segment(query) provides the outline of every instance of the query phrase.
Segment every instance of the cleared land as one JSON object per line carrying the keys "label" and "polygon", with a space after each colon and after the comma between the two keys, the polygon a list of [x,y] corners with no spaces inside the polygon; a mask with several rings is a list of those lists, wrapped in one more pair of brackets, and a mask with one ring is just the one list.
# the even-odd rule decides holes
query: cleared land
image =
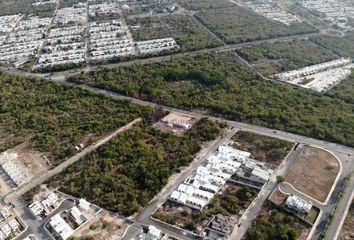
{"label": "cleared land", "polygon": [[269,81],[259,79],[231,52],[210,54],[202,54],[195,56],[186,56],[169,61],[139,65],[134,65],[83,73],[70,77],[69,81],[90,85],[117,92],[121,94],[180,108],[194,111],[198,111],[235,120],[309,136],[320,139],[354,146],[353,105],[338,99],[313,93],[282,84],[275,84]]}
{"label": "cleared land", "polygon": [[318,31],[306,23],[295,23],[288,26],[268,19],[244,8],[240,7],[234,7],[232,8],[228,8],[208,10],[198,12],[195,16],[211,30],[215,33],[227,43],[235,43],[246,42],[263,39],[307,33]]}
{"label": "cleared land", "polygon": [[244,186],[227,183],[220,192],[220,194],[216,194],[207,206],[201,211],[192,209],[186,206],[175,203],[169,200],[162,205],[153,215],[153,217],[160,220],[179,227],[185,229],[192,231],[199,234],[206,225],[212,218],[214,216],[220,214],[226,217],[231,217],[231,219],[236,220],[241,215],[240,212],[248,207],[255,197],[258,192],[257,190]]}
{"label": "cleared land", "polygon": [[293,143],[287,141],[265,136],[256,134],[251,132],[243,131],[239,131],[231,138],[234,142],[235,140],[234,147],[241,150],[250,152],[253,159],[271,164],[278,165],[282,162],[291,149],[293,145]]}
{"label": "cleared land", "polygon": [[338,54],[344,57],[349,57],[354,58],[354,31],[348,33],[343,37],[339,37],[327,35],[315,36],[310,39],[319,45],[332,50]]}
{"label": "cleared land", "polygon": [[188,15],[168,15],[170,16],[156,17],[152,17],[129,19],[127,20],[127,24],[131,26],[139,26],[138,28],[136,27],[131,28],[131,32],[134,40],[137,41],[149,40],[153,39],[170,37],[174,38],[180,47],[182,51],[203,49],[216,47],[221,45],[221,43],[205,29],[192,17]]}
{"label": "cleared land", "polygon": [[240,55],[249,62],[260,72],[267,76],[282,72],[288,71],[336,59],[338,57],[330,51],[317,45],[310,41],[300,40],[302,41],[282,42],[284,43],[265,44],[257,45],[243,48],[237,51]]}
{"label": "cleared land", "polygon": [[353,200],[349,210],[344,223],[341,230],[339,237],[338,235],[338,240],[349,240],[354,239],[354,227],[353,229],[354,223],[354,198]]}
{"label": "cleared land", "polygon": [[200,150],[203,142],[215,139],[220,133],[222,125],[202,118],[194,127],[180,137],[173,134],[159,131],[152,127],[150,122],[145,122],[118,135],[109,142],[99,148],[94,152],[87,155],[61,173],[49,180],[49,185],[53,188],[58,188],[64,192],[78,197],[82,197],[110,211],[117,212],[126,216],[130,216],[148,203],[164,186],[167,182],[170,176],[177,171],[180,167],[188,165],[193,159],[195,154]]}
{"label": "cleared land", "polygon": [[177,0],[178,3],[182,6],[187,9],[193,10],[212,9],[218,8],[233,7],[236,5],[228,0],[216,0],[218,1],[212,0]]}
{"label": "cleared land", "polygon": [[293,214],[286,211],[280,207],[276,207],[269,202],[263,206],[261,213],[253,222],[251,228],[248,229],[248,231],[243,239],[246,240],[253,240],[257,239],[268,240],[280,239],[299,240],[306,240],[311,228],[306,225]]}
{"label": "cleared land", "polygon": [[4,74],[0,72],[0,123],[1,127],[0,132],[0,147],[4,145],[9,148],[13,147],[22,142],[26,143],[30,148],[43,153],[51,160],[53,166],[60,163],[64,159],[76,153],[75,146],[81,143],[85,145],[91,144],[102,136],[124,125],[138,117],[142,117],[149,118],[151,112],[150,108],[140,106],[127,101],[122,101],[116,100],[78,88],[73,87],[66,85],[59,85],[46,81],[38,79],[28,79]]}
{"label": "cleared land", "polygon": [[335,157],[331,154],[324,150],[306,146],[307,147],[302,148],[299,157],[295,161],[288,172],[285,177],[287,182],[291,184],[298,190],[322,202],[326,200],[327,196],[331,189],[337,175],[339,171],[339,164]]}

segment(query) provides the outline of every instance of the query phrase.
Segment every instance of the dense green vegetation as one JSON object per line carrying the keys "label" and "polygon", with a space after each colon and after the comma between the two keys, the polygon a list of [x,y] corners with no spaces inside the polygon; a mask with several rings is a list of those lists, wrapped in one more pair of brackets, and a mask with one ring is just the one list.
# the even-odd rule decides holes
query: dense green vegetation
{"label": "dense green vegetation", "polygon": [[58,85],[47,81],[36,79],[28,79],[0,73],[0,146],[7,145],[12,148],[16,142],[21,142],[25,139],[33,149],[43,152],[48,153],[50,159],[56,163],[76,152],[74,146],[80,143],[88,144],[95,140],[103,134],[110,132],[138,117],[149,117],[151,110],[148,108],[139,106],[127,101],[119,101],[78,88],[65,85]]}
{"label": "dense green vegetation", "polygon": [[232,8],[228,8],[208,10],[198,12],[195,16],[209,28],[227,43],[237,43],[277,37],[282,36],[287,36],[295,34],[300,34],[318,31],[306,23],[296,23],[289,26],[268,19],[244,8],[238,7],[234,7]]}
{"label": "dense green vegetation", "polygon": [[250,152],[252,156],[256,160],[279,165],[289,152],[293,145],[293,143],[283,140],[262,135],[259,135],[251,132],[243,131],[239,131],[231,138],[237,143],[233,146],[238,149]]}
{"label": "dense green vegetation", "polygon": [[73,81],[115,91],[122,94],[190,110],[207,110],[211,114],[235,120],[287,131],[326,140],[354,146],[354,129],[353,106],[341,100],[332,98],[282,84],[275,84],[271,82],[258,79],[243,66],[235,55],[230,53],[209,54],[180,58],[170,61],[140,65],[134,65],[80,74],[69,78]]}
{"label": "dense green vegetation", "polygon": [[311,40],[320,45],[324,47],[332,50],[338,54],[344,57],[349,57],[354,58],[354,32],[349,32],[343,37],[339,37],[327,35],[321,35],[312,37]]}
{"label": "dense green vegetation", "polygon": [[273,239],[282,240],[293,240],[298,239],[302,231],[305,227],[296,216],[279,208],[280,209],[275,209],[271,206],[265,206],[261,214],[254,220],[252,225],[249,229],[246,235],[246,240],[275,240]]}
{"label": "dense green vegetation", "polygon": [[322,48],[310,41],[300,40],[295,41],[274,43],[272,44],[261,44],[243,48],[237,51],[241,56],[254,65],[257,70],[268,76],[277,73],[291,70],[332,60],[337,58],[336,55],[326,49]]}
{"label": "dense green vegetation", "polygon": [[180,137],[177,136],[172,133],[162,132],[153,128],[149,122],[145,122],[120,134],[106,144],[69,167],[63,172],[57,175],[50,180],[51,186],[59,186],[60,190],[78,197],[83,197],[109,210],[120,213],[126,216],[133,214],[148,203],[161,189],[167,182],[169,177],[181,167],[187,165],[192,161],[194,156],[200,149],[203,142],[211,140],[219,134],[223,125],[206,119],[201,119],[194,127]]}
{"label": "dense green vegetation", "polygon": [[35,2],[34,0],[1,0],[0,3],[0,15],[7,15],[20,14],[18,13],[25,14],[35,14],[36,16],[45,17],[52,17],[54,13],[54,10],[56,5],[54,4],[47,4],[39,6],[34,6],[31,4]]}
{"label": "dense green vegetation", "polygon": [[219,8],[232,7],[236,5],[228,0],[217,0],[219,1],[211,0],[177,0],[178,3],[182,6],[187,9],[193,10],[212,9]]}
{"label": "dense green vegetation", "polygon": [[334,87],[327,92],[326,95],[337,98],[341,99],[349,103],[354,104],[354,72],[352,69],[352,74],[345,80],[344,80]]}
{"label": "dense green vegetation", "polygon": [[126,20],[128,25],[139,25],[141,28],[131,28],[131,30],[134,40],[138,41],[145,40],[170,37],[174,38],[180,47],[182,51],[190,50],[194,50],[219,46],[221,43],[205,29],[192,17],[188,15],[168,15],[170,16],[158,17],[151,17],[130,19]]}

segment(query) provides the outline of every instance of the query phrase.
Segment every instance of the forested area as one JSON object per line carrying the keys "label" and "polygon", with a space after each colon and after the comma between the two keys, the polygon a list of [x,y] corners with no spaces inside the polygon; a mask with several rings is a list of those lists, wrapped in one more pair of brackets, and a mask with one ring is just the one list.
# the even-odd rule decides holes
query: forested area
{"label": "forested area", "polygon": [[234,147],[241,150],[250,152],[253,159],[260,161],[278,165],[282,162],[289,152],[294,144],[288,141],[283,140],[245,131],[239,131],[231,138],[235,143]]}
{"label": "forested area", "polygon": [[217,0],[219,1],[211,0],[177,0],[178,3],[185,8],[190,10],[194,10],[211,9],[218,8],[233,7],[236,5],[228,0]]}
{"label": "forested area", "polygon": [[45,17],[52,17],[54,13],[54,10],[56,5],[54,4],[47,4],[39,6],[35,6],[31,4],[35,2],[34,0],[1,0],[0,3],[0,15],[4,15],[23,14],[35,14],[36,16]]}
{"label": "forested area", "polygon": [[137,18],[131,19],[127,19],[127,24],[131,26],[139,25],[139,28],[131,28],[131,32],[135,41],[139,41],[170,37],[174,38],[180,47],[182,51],[188,51],[216,47],[221,45],[221,43],[205,29],[192,17],[188,15],[168,15],[170,16],[156,17]]}
{"label": "forested area", "polygon": [[149,118],[151,109],[134,104],[128,101],[121,101],[106,97],[80,88],[76,88],[68,85],[59,85],[46,81],[38,79],[24,78],[5,74],[0,72],[0,148],[2,151],[6,147],[13,147],[22,142],[28,143],[30,147],[41,152],[47,153],[47,155],[56,165],[61,160],[75,153],[75,145],[80,143],[89,144],[104,134],[108,133],[124,125],[138,117],[142,117]]}
{"label": "forested area", "polygon": [[336,98],[342,99],[343,100],[347,102],[347,103],[354,104],[354,68],[352,71],[352,74],[346,79],[341,82],[337,85],[335,86],[327,92],[326,91],[326,95]]}
{"label": "forested area", "polygon": [[296,69],[332,60],[338,58],[337,56],[330,51],[313,43],[313,42],[306,40],[295,40],[290,42],[283,42],[268,44],[270,43],[265,43],[242,48],[242,49],[237,50],[238,54],[251,63],[260,72],[267,76],[282,72]]}
{"label": "forested area", "polygon": [[249,229],[246,235],[245,240],[273,240],[275,239],[280,240],[296,240],[300,235],[302,231],[305,227],[304,226],[297,217],[281,209],[276,209],[269,207],[265,207],[260,215],[254,220],[252,225]]}
{"label": "forested area", "polygon": [[295,23],[288,26],[284,24],[270,20],[245,8],[239,7],[233,7],[231,8],[205,10],[198,12],[195,16],[209,28],[227,43],[238,43],[271,38],[290,35],[308,33],[318,31],[307,23]]}
{"label": "forested area", "polygon": [[259,79],[246,69],[232,52],[214,54],[207,54],[195,56],[187,56],[170,61],[140,65],[134,65],[85,73],[73,76],[69,80],[80,83],[91,85],[118,92],[122,94],[189,110],[207,110],[211,114],[225,118],[277,129],[338,143],[354,146],[354,130],[353,105],[339,99],[321,95],[305,90],[282,84],[276,84],[272,82]]}
{"label": "forested area", "polygon": [[349,57],[354,58],[354,31],[348,33],[343,37],[339,37],[327,35],[320,35],[312,37],[310,39],[319,45],[332,50],[338,54],[344,57]]}
{"label": "forested area", "polygon": [[147,204],[163,187],[167,182],[169,177],[174,173],[182,166],[186,166],[192,161],[194,156],[201,148],[202,143],[216,138],[220,134],[221,128],[225,126],[220,123],[210,121],[206,119],[201,119],[198,123],[180,137],[168,132],[162,132],[152,127],[150,122],[145,122],[118,135],[109,142],[69,167],[63,172],[53,177],[49,182],[52,187],[58,187],[63,191],[78,197],[83,197],[89,200],[108,210],[116,212],[128,216],[136,212]]}

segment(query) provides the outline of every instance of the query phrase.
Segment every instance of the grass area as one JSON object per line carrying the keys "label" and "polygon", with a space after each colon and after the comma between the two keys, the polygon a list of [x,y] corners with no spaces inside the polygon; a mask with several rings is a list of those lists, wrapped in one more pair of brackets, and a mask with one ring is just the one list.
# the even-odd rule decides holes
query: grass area
{"label": "grass area", "polygon": [[33,6],[32,3],[36,2],[33,0],[1,0],[0,3],[0,15],[7,15],[20,14],[18,13],[25,14],[33,14],[40,17],[52,17],[54,13],[54,10],[56,6],[55,4],[48,4],[37,6]]}
{"label": "grass area", "polygon": [[306,85],[316,79],[314,78],[305,78],[301,79],[302,80],[298,83],[301,85]]}
{"label": "grass area", "polygon": [[139,116],[148,118],[151,111],[149,108],[140,106],[127,101],[119,101],[78,88],[76,88],[66,85],[58,85],[47,81],[36,79],[27,79],[15,76],[5,74],[0,72],[0,123],[1,127],[0,132],[0,148],[4,150],[1,146],[12,147],[17,143],[25,141],[34,149],[44,153],[56,164],[62,160],[72,155],[76,152],[74,146],[80,143],[89,144],[101,136],[114,130],[126,124]]}
{"label": "grass area", "polygon": [[354,58],[354,47],[353,49],[354,41],[354,31],[348,33],[343,37],[339,37],[327,35],[325,35],[315,36],[310,39],[319,45],[332,50],[338,54],[344,57],[349,57]]}
{"label": "grass area", "polygon": [[180,47],[182,51],[195,50],[206,48],[211,48],[216,47],[221,45],[221,43],[205,29],[192,17],[188,15],[168,15],[170,16],[156,17],[151,17],[130,19],[126,20],[128,25],[137,25],[141,28],[131,28],[133,39],[137,41],[154,39],[159,38],[163,38],[170,37],[174,38]]}
{"label": "grass area", "polygon": [[319,46],[308,40],[295,40],[297,41],[275,43],[271,44],[261,44],[243,48],[238,50],[238,54],[251,63],[259,71],[265,75],[269,76],[278,73],[296,69],[332,60],[337,58],[335,54],[328,50]]}
{"label": "grass area", "polygon": [[351,238],[354,234],[354,228],[353,230],[354,222],[354,198],[347,214],[346,218],[339,235],[338,238],[338,240],[344,240],[351,239]]}
{"label": "grass area", "polygon": [[277,84],[259,79],[245,67],[241,61],[231,52],[212,54],[204,54],[196,56],[186,56],[169,61],[140,65],[134,65],[83,73],[70,77],[70,81],[96,86],[100,88],[112,90],[121,94],[180,108],[194,111],[202,111],[229,119],[235,120],[309,136],[320,139],[354,146],[354,122],[352,110],[354,106],[341,100],[332,98],[282,84]]}
{"label": "grass area", "polygon": [[196,14],[196,17],[227,43],[238,43],[284,36],[313,32],[318,31],[306,23],[295,23],[288,26],[268,19],[245,8],[239,7],[232,7],[234,8],[215,9],[202,11]]}
{"label": "grass area", "polygon": [[245,240],[272,240],[276,239],[281,240],[300,240],[305,240],[309,232],[309,228],[304,225],[295,215],[287,212],[280,207],[276,208],[270,203],[266,203],[262,210],[260,214],[253,222],[251,227],[246,234]]}
{"label": "grass area", "polygon": [[191,10],[213,9],[220,8],[230,7],[234,7],[236,5],[228,0],[217,0],[219,1],[211,0],[177,0],[178,3],[185,8]]}
{"label": "grass area", "polygon": [[201,148],[203,142],[215,139],[220,133],[222,124],[202,119],[191,128],[190,130],[180,137],[173,134],[159,131],[152,127],[150,122],[145,122],[118,135],[109,142],[97,149],[49,180],[49,185],[54,188],[58,187],[61,191],[78,197],[82,197],[110,211],[117,212],[126,216],[132,215],[147,204],[162,188],[167,183],[170,176],[177,171],[182,166],[186,166],[193,160],[194,156]]}
{"label": "grass area", "polygon": [[324,150],[306,146],[300,150],[300,154],[297,159],[293,163],[285,177],[286,181],[293,185],[296,189],[311,197],[323,202],[325,201],[330,191],[338,173],[340,168],[337,159],[333,155],[328,152]]}
{"label": "grass area", "polygon": [[246,209],[257,195],[258,191],[245,186],[235,185],[227,182],[223,188],[220,195],[216,194],[207,206],[202,210],[193,210],[187,206],[182,205],[169,201],[165,202],[153,215],[153,217],[160,220],[179,227],[185,229],[192,231],[199,234],[201,230],[205,227],[205,223],[211,220],[212,216],[220,214],[227,217],[238,215],[240,211]]}
{"label": "grass area", "polygon": [[346,79],[342,81],[338,84],[332,88],[327,92],[326,91],[326,95],[336,98],[341,99],[348,103],[353,104],[354,104],[354,70],[352,70],[352,74]]}
{"label": "grass area", "polygon": [[283,140],[262,135],[259,135],[251,132],[243,131],[238,131],[232,138],[233,141],[235,141],[234,147],[241,150],[250,152],[253,159],[271,164],[279,165],[290,151],[293,145],[293,143]]}

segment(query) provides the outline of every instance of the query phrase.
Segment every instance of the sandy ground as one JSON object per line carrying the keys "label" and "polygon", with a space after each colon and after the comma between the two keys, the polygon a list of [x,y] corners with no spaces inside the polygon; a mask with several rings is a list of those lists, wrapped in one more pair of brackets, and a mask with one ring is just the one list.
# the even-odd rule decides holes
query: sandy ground
{"label": "sandy ground", "polygon": [[354,240],[354,198],[353,201],[346,217],[346,219],[341,230],[338,240]]}
{"label": "sandy ground", "polygon": [[302,149],[300,154],[291,167],[285,178],[286,178],[286,181],[293,185],[298,190],[318,200],[323,202],[326,200],[327,196],[331,189],[337,175],[339,171],[339,164],[335,157],[329,153],[323,150],[307,146]]}
{"label": "sandy ground", "polygon": [[288,195],[282,193],[282,191],[281,193],[277,187],[272,193],[270,197],[269,198],[270,201],[276,205],[281,206],[286,200],[288,196]]}
{"label": "sandy ground", "polygon": [[86,237],[86,238],[91,237],[96,240],[108,240],[119,239],[119,237],[123,235],[125,230],[129,225],[126,221],[107,211],[104,210],[96,216],[83,226],[82,228],[75,232],[73,236],[79,239]]}

